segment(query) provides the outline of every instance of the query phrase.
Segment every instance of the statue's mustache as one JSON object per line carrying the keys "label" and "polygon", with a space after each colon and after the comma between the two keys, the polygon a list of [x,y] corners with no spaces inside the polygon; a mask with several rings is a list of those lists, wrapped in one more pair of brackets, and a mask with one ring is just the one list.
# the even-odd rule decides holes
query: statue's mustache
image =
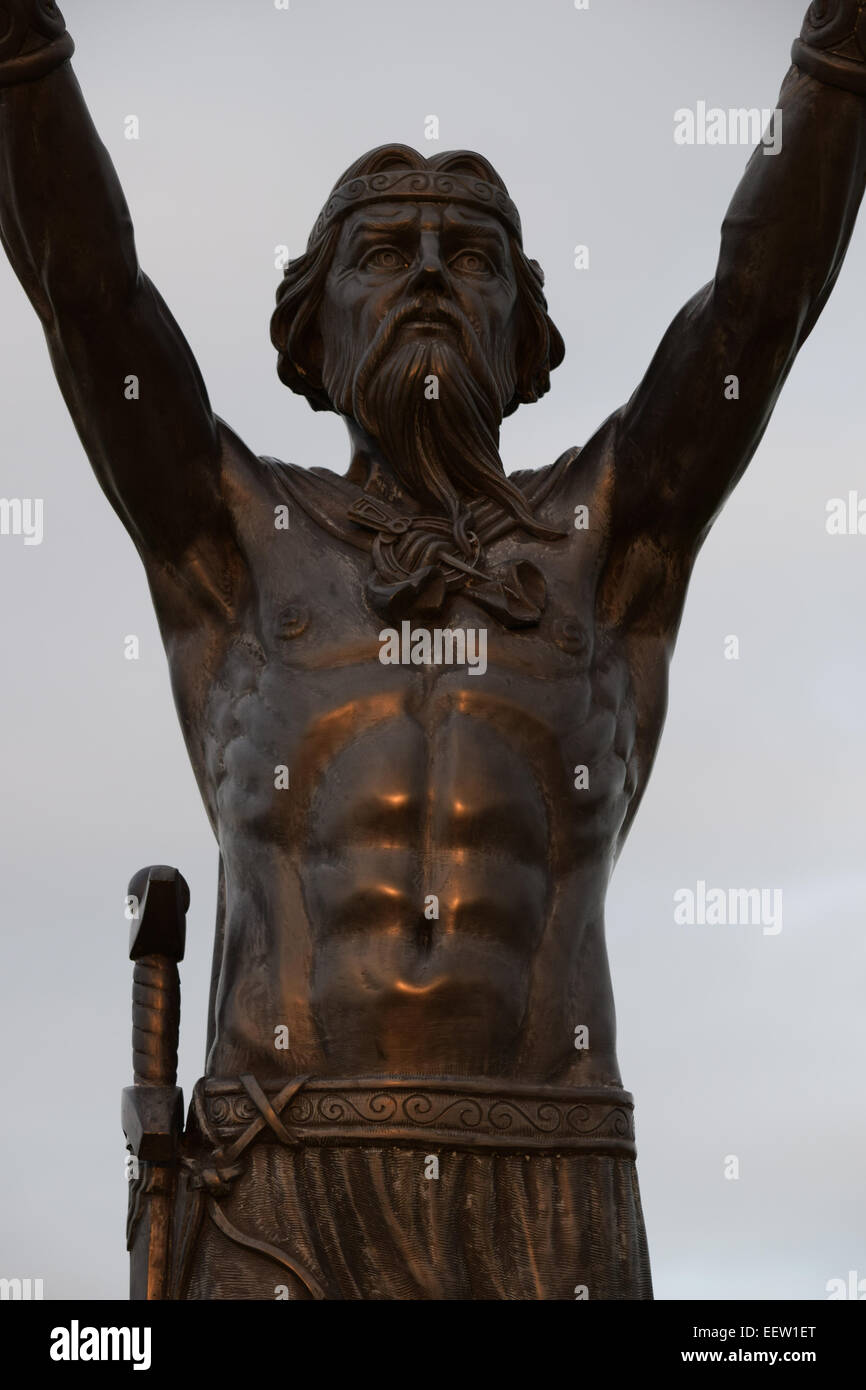
{"label": "statue's mustache", "polygon": [[458,306],[445,299],[418,296],[397,306],[388,313],[379,326],[361,364],[362,369],[368,357],[386,352],[392,344],[400,329],[408,322],[444,323],[451,325],[477,345],[477,338],[474,325]]}
{"label": "statue's mustache", "polygon": [[353,393],[353,415],[362,423],[366,416],[366,389],[382,362],[387,358],[403,326],[408,322],[441,323],[452,326],[458,333],[463,357],[489,378],[475,327],[466,314],[454,303],[441,297],[417,296],[391,309],[378,327],[372,341],[360,361],[355,377]]}

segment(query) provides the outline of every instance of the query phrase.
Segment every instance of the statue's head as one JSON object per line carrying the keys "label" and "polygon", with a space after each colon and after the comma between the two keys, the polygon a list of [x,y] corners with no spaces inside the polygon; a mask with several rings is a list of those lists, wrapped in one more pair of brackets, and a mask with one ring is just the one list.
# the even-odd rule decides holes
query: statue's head
{"label": "statue's head", "polygon": [[520,493],[506,480],[497,448],[502,418],[548,391],[550,372],[564,357],[563,341],[547,314],[541,267],[524,254],[518,214],[499,175],[481,155],[464,151],[439,154],[428,159],[406,145],[388,145],[362,156],[338,181],[311,234],[306,252],[287,266],[271,328],[281,380],[318,410],[334,410],[356,423],[375,443],[411,495],[457,518],[465,500],[478,493],[496,497],[512,513],[526,513]]}

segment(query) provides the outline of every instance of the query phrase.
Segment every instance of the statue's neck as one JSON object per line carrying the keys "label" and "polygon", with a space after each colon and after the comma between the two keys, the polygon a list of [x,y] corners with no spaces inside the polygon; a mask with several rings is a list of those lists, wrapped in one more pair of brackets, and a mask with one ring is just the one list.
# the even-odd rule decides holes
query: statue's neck
{"label": "statue's neck", "polygon": [[351,445],[351,458],[346,478],[364,491],[408,512],[418,512],[420,508],[418,502],[399,481],[392,467],[383,456],[376,443],[354,420],[346,419]]}

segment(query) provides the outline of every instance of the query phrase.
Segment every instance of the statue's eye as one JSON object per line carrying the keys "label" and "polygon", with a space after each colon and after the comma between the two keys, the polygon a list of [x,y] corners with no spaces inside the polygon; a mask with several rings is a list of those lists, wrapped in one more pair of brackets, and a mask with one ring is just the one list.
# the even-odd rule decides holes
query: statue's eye
{"label": "statue's eye", "polygon": [[474,275],[492,273],[493,268],[486,255],[476,250],[465,250],[451,259],[450,266],[459,273]]}
{"label": "statue's eye", "polygon": [[404,256],[397,250],[391,247],[380,247],[369,254],[364,263],[364,268],[371,268],[385,270],[401,270],[406,268],[407,264]]}

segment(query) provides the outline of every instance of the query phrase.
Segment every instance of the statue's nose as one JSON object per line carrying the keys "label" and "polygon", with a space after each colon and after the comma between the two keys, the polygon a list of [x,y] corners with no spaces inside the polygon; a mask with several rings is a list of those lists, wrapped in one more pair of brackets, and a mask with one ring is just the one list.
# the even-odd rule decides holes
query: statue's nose
{"label": "statue's nose", "polygon": [[414,284],[419,288],[438,288],[445,283],[446,275],[441,255],[438,237],[429,234],[422,237],[419,254],[413,279]]}
{"label": "statue's nose", "polygon": [[418,265],[411,279],[409,289],[416,294],[421,294],[433,292],[441,293],[448,287],[445,272],[441,262],[424,259]]}

